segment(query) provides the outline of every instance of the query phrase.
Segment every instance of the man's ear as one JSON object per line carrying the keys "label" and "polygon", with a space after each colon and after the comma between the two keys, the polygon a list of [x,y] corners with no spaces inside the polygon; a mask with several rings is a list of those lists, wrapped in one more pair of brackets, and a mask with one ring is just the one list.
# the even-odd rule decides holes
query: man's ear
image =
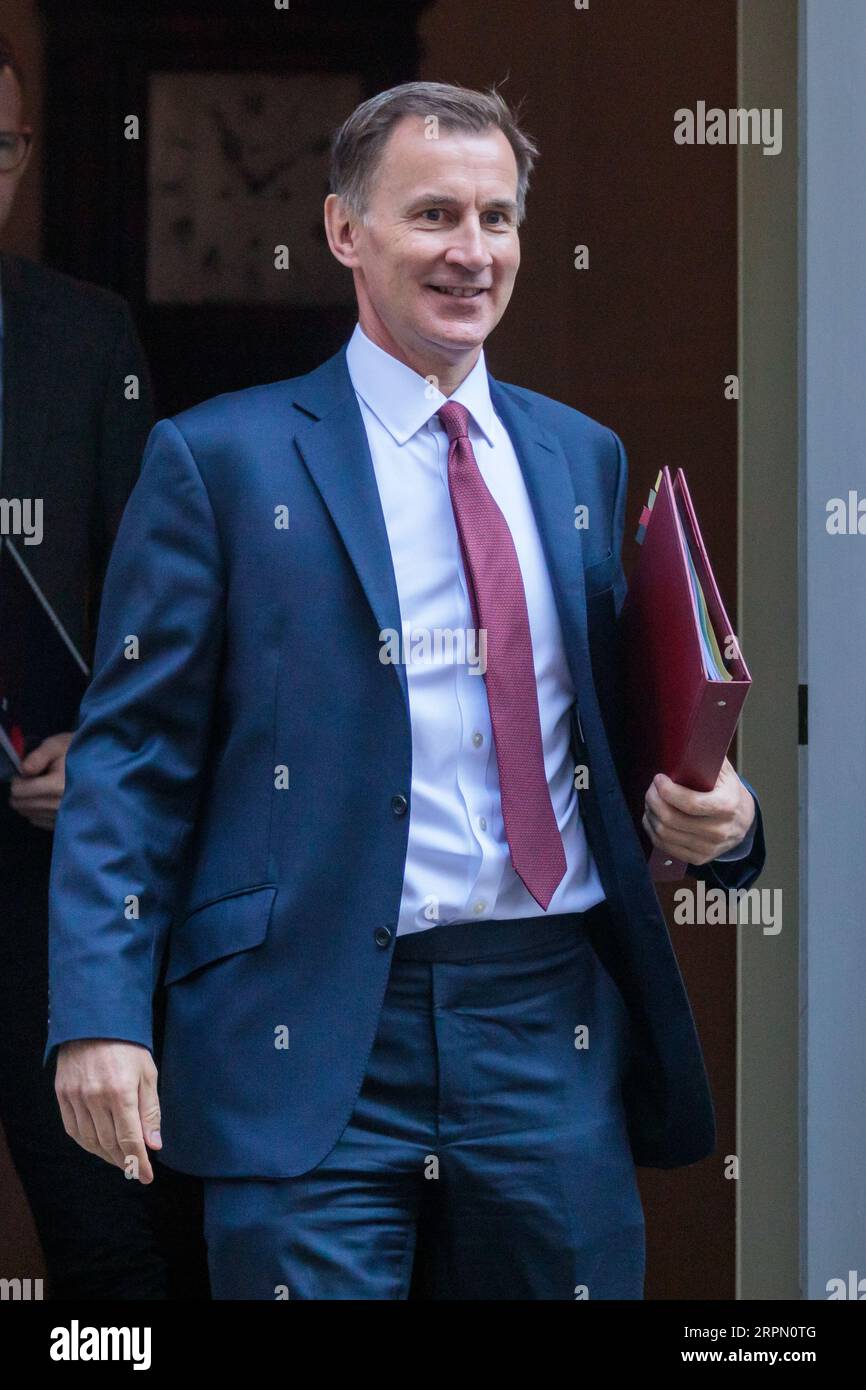
{"label": "man's ear", "polygon": [[332,193],[327,195],[324,205],[324,224],[329,247],[332,253],[339,262],[348,268],[354,268],[359,264],[354,242],[355,220],[339,196]]}

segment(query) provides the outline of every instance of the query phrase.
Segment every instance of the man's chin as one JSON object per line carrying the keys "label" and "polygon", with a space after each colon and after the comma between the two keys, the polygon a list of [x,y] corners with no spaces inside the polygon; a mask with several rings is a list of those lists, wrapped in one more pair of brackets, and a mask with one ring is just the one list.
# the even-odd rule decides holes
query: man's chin
{"label": "man's chin", "polygon": [[482,346],[490,330],[490,324],[450,324],[435,320],[421,326],[420,335],[432,346],[447,355],[457,357]]}

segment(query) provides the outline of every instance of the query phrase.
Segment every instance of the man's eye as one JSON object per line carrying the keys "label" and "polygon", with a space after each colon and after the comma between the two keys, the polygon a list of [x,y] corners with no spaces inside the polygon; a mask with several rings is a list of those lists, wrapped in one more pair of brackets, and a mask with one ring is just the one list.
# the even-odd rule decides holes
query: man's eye
{"label": "man's eye", "polygon": [[431,216],[438,217],[441,213],[441,209],[427,209],[422,212],[422,217],[427,217]]}

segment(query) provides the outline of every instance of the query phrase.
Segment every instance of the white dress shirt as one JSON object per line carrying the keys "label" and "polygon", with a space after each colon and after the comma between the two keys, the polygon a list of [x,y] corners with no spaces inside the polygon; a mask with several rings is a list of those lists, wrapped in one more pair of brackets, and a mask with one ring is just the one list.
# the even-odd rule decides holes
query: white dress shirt
{"label": "white dress shirt", "polygon": [[[483,348],[473,369],[449,399],[413,370],[371,342],[358,323],[347,348],[347,365],[364,421],[390,545],[401,614],[400,655],[405,654],[413,753],[407,857],[397,931],[401,934],[456,921],[499,919],[584,911],[605,896],[583,829],[573,777],[570,718],[575,695],[563,648],[563,638],[539,535],[519,464],[510,439],[491,402]],[[511,530],[522,574],[530,624],[544,760],[553,808],[567,857],[567,870],[544,914],[512,868],[501,809],[499,779],[484,678],[479,670],[478,649],[469,643],[469,661],[447,635],[473,630],[473,620],[448,485],[448,437],[436,414],[448,399],[462,403],[470,413],[469,434],[479,469]]]}

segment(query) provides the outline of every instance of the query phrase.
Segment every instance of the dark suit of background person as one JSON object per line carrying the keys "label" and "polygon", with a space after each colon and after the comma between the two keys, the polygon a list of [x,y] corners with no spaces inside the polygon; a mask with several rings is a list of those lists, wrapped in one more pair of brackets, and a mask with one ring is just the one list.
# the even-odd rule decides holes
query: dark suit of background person
{"label": "dark suit of background person", "polygon": [[[106,563],[125,503],[139,470],[143,447],[153,416],[148,370],[127,306],[119,296],[16,256],[0,253],[0,294],[2,298],[2,451],[0,455],[0,496],[43,499],[43,538],[40,545],[18,544],[31,572],[86,661],[91,664],[97,609]],[[64,1131],[53,1087],[53,1068],[42,1068],[48,991],[47,948],[47,898],[53,832],[33,825],[9,805],[9,783],[0,783],[0,880],[3,918],[0,927],[0,1113],[12,1158],[30,1204],[45,1255],[54,1297],[166,1298],[169,1290],[167,1261],[158,1238],[156,1202],[166,1197],[125,1177],[79,1146]],[[125,377],[134,374],[140,381],[139,399],[125,399]]]}

